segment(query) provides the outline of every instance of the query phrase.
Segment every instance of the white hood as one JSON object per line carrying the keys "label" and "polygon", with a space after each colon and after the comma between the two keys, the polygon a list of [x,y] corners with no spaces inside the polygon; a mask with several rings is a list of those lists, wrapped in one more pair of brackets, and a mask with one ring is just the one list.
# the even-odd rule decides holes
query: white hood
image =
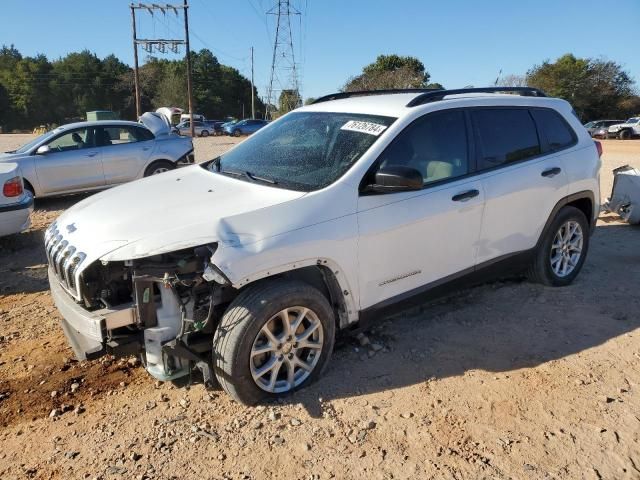
{"label": "white hood", "polygon": [[169,134],[171,131],[171,126],[170,122],[165,115],[155,112],[146,112],[140,117],[140,121],[156,136],[165,135]]}
{"label": "white hood", "polygon": [[56,222],[60,232],[69,243],[88,256],[86,266],[97,259],[108,260],[126,260],[139,258],[218,241],[234,241],[246,235],[253,237],[252,232],[234,232],[230,226],[232,218],[263,209],[265,217],[269,216],[267,208],[299,198],[306,193],[286,190],[256,184],[210,172],[199,166],[191,166],[129,183],[92,196],[80,202],[62,214]]}

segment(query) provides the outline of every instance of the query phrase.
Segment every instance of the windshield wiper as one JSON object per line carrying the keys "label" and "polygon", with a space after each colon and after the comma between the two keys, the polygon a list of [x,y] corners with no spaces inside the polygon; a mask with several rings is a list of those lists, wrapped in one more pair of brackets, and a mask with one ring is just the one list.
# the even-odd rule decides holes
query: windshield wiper
{"label": "windshield wiper", "polygon": [[277,181],[272,179],[260,176],[255,175],[248,171],[228,170],[219,170],[219,173],[226,174],[233,176],[247,178],[252,181],[258,181],[271,184],[277,184]]}

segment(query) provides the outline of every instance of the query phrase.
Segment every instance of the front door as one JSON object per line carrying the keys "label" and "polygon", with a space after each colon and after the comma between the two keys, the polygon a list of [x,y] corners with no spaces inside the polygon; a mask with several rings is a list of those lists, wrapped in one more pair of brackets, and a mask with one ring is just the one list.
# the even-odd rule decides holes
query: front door
{"label": "front door", "polygon": [[74,129],[58,136],[47,143],[50,151],[45,154],[37,154],[35,160],[37,177],[42,191],[45,195],[89,189],[104,186],[105,182],[100,153],[95,146],[95,132],[93,127]]}
{"label": "front door", "polygon": [[472,270],[475,264],[477,247],[481,226],[484,198],[481,182],[471,177],[469,131],[463,110],[444,110],[425,115],[406,128],[383,153],[364,183],[370,182],[377,168],[393,165],[402,165],[414,168],[422,173],[424,181],[423,190],[381,194],[361,194],[358,204],[360,309],[364,309],[388,300],[396,300],[460,273]]}

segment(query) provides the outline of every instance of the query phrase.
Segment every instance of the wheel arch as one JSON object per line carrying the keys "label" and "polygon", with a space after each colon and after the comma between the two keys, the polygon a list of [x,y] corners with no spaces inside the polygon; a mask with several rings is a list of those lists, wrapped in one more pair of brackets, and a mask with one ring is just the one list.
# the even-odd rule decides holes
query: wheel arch
{"label": "wheel arch", "polygon": [[596,214],[598,213],[594,211],[595,200],[593,191],[585,190],[567,196],[561,199],[553,208],[540,234],[536,247],[538,247],[545,237],[553,221],[561,209],[566,206],[572,206],[582,211],[586,216],[590,229],[590,233],[594,232],[597,218]]}
{"label": "wheel arch", "polygon": [[244,278],[234,286],[239,292],[260,282],[275,281],[279,278],[298,281],[308,284],[318,289],[328,300],[334,311],[338,328],[342,329],[358,321],[359,315],[355,296],[347,281],[346,276],[334,261],[324,258],[299,261],[284,265]]}

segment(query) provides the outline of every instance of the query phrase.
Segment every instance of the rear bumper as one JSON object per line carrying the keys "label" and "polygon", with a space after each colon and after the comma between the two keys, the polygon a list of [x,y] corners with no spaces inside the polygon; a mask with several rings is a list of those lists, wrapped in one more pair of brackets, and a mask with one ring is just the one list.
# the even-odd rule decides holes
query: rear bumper
{"label": "rear bumper", "polygon": [[0,206],[0,236],[9,235],[21,232],[30,226],[30,215],[33,210],[33,197],[28,193],[23,200],[13,204]]}
{"label": "rear bumper", "polygon": [[106,353],[105,344],[105,317],[88,311],[79,305],[64,291],[52,270],[49,267],[48,274],[51,294],[55,304],[62,316],[61,325],[66,337],[76,356],[80,361],[99,357]]}

